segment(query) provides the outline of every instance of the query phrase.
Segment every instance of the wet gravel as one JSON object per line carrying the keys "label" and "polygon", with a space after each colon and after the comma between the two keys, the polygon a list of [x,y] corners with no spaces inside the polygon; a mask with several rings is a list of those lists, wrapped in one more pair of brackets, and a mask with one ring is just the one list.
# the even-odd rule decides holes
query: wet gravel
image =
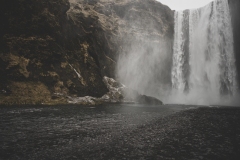
{"label": "wet gravel", "polygon": [[150,107],[133,105],[108,105],[96,107],[70,106],[65,106],[49,107],[45,106],[25,107],[21,106],[11,107],[0,107],[0,159],[102,159],[199,159],[228,160],[226,159],[236,160],[240,159],[240,107],[210,107],[188,106],[175,105],[159,106],[154,106]]}

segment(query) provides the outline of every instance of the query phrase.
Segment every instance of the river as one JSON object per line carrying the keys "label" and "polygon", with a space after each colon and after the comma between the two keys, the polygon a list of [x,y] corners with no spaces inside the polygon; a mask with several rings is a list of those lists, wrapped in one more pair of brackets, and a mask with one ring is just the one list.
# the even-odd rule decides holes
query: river
{"label": "river", "polygon": [[148,106],[132,104],[124,104],[114,105],[113,104],[98,106],[74,106],[76,105],[65,106],[0,106],[0,159],[100,159],[234,159],[240,157],[240,108],[236,107],[220,107],[179,105]]}

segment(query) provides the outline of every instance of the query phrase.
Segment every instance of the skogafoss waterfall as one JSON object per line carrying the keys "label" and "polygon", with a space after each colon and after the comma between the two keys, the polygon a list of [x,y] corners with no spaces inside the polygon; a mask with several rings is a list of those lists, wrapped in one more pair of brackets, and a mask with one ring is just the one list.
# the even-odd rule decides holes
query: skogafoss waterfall
{"label": "skogafoss waterfall", "polygon": [[232,97],[236,96],[238,88],[234,50],[233,43],[233,35],[230,12],[229,12],[228,0],[217,0],[202,8],[175,12],[175,27],[173,53],[173,61],[171,75],[173,94],[177,103],[209,104],[217,104],[222,103],[224,99],[229,99]]}

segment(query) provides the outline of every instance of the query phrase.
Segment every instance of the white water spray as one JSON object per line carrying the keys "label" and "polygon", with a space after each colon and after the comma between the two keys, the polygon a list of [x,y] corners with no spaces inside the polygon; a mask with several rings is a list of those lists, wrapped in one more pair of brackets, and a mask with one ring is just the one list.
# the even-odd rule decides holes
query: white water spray
{"label": "white water spray", "polygon": [[231,97],[237,94],[238,87],[237,80],[234,51],[233,46],[233,35],[229,8],[227,0],[217,0],[202,8],[191,10],[179,11],[175,12],[175,24],[174,47],[172,73],[172,80],[174,103],[211,104],[223,103],[223,97]]}

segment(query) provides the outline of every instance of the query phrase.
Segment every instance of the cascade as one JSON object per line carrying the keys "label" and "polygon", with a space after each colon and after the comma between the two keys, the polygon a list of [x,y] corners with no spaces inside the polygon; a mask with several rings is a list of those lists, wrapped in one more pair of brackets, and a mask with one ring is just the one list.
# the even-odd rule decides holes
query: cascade
{"label": "cascade", "polygon": [[238,87],[233,42],[233,34],[230,14],[227,0],[216,0],[203,8],[175,12],[175,26],[173,54],[173,62],[171,75],[173,91],[188,96],[194,103],[194,100],[201,100],[201,102],[216,103],[224,96],[230,97],[237,94]]}

